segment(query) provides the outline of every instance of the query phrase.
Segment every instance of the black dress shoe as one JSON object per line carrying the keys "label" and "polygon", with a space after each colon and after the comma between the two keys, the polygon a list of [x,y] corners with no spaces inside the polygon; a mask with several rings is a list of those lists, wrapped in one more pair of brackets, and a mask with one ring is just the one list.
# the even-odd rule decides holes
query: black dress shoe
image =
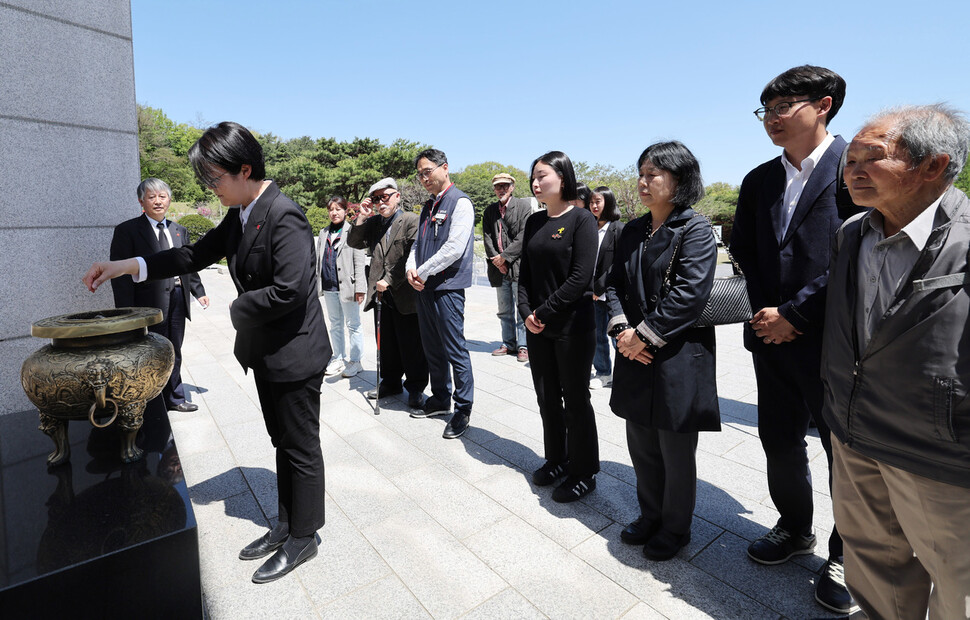
{"label": "black dress shoe", "polygon": [[470,414],[463,412],[455,412],[444,431],[442,437],[446,439],[453,439],[461,437],[467,429],[469,425]]}
{"label": "black dress shoe", "polygon": [[287,538],[285,534],[278,541],[271,541],[273,532],[272,530],[266,532],[263,536],[246,546],[239,554],[240,560],[252,560],[259,559],[268,555],[283,545]]}
{"label": "black dress shoe", "polygon": [[408,405],[409,408],[418,410],[423,408],[425,404],[426,400],[424,394],[420,393],[416,394],[409,394]]}
{"label": "black dress shoe", "polygon": [[690,531],[682,535],[673,533],[664,529],[660,529],[645,545],[643,551],[644,556],[651,560],[658,561],[666,561],[676,556],[679,551],[689,543],[691,539],[691,535]]}
{"label": "black dress shoe", "polygon": [[648,542],[652,536],[656,533],[659,528],[660,523],[653,521],[649,521],[642,516],[626,526],[621,532],[620,537],[623,542],[632,545],[642,545]]}
{"label": "black dress shoe", "polygon": [[196,404],[185,401],[177,405],[169,406],[168,411],[189,412],[193,412],[198,410],[198,406]]}
{"label": "black dress shoe", "polygon": [[[401,386],[394,388],[382,384],[379,386],[380,398],[391,396],[403,393],[403,387]],[[378,398],[378,388],[367,391],[366,394],[366,399],[375,400]]]}
{"label": "black dress shoe", "polygon": [[273,556],[262,565],[253,575],[252,580],[256,584],[268,583],[279,579],[292,571],[301,564],[316,556],[318,552],[318,545],[319,537],[315,535],[309,542],[301,546],[289,538],[276,552]]}

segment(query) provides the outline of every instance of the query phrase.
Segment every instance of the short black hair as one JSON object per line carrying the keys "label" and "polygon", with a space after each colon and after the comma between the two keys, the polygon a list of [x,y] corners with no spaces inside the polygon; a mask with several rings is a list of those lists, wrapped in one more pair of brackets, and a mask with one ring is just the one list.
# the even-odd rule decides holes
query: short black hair
{"label": "short black hair", "polygon": [[835,72],[823,67],[808,65],[802,65],[788,70],[777,76],[766,85],[761,94],[761,103],[766,106],[770,100],[779,97],[803,96],[818,99],[828,96],[833,100],[825,119],[826,125],[834,118],[844,102],[846,87],[846,81]]}
{"label": "short black hair", "polygon": [[262,147],[250,131],[236,122],[225,121],[207,129],[188,151],[188,158],[199,182],[208,187],[212,187],[218,175],[213,174],[213,168],[218,167],[233,175],[239,173],[243,165],[251,166],[250,180],[262,181],[265,177],[265,168]]}
{"label": "short black hair", "polygon": [[554,169],[562,181],[561,198],[565,201],[576,200],[578,197],[576,180],[573,166],[570,159],[562,151],[550,151],[534,160],[530,168],[530,188],[535,178],[534,172],[535,166],[540,162],[550,166]]}
{"label": "short black hair", "polygon": [[604,206],[599,218],[600,221],[612,222],[620,219],[620,213],[617,205],[615,196],[611,189],[607,186],[598,186],[592,191],[593,195],[598,195],[603,197],[604,201]]}
{"label": "short black hair", "polygon": [[440,166],[448,163],[447,158],[444,152],[437,149],[430,148],[422,151],[414,158],[414,165],[416,169],[420,159],[425,158],[437,166]]}
{"label": "short black hair", "polygon": [[576,186],[578,199],[583,202],[583,207],[588,210],[590,205],[590,201],[592,193],[588,186],[582,182],[577,182]]}
{"label": "short black hair", "polygon": [[658,168],[670,173],[678,183],[675,194],[671,201],[677,208],[685,208],[695,204],[704,196],[704,188],[698,160],[687,147],[678,141],[666,141],[656,143],[649,146],[643,151],[637,162],[638,174],[644,163],[648,161]]}

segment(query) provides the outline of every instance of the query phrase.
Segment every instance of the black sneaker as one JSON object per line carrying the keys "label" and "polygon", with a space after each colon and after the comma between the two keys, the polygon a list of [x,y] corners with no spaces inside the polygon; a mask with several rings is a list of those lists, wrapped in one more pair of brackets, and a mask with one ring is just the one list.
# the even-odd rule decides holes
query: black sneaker
{"label": "black sneaker", "polygon": [[793,535],[787,530],[776,524],[769,532],[752,543],[747,550],[748,556],[754,561],[767,565],[774,565],[783,563],[795,555],[812,554],[816,543],[816,538],[814,534],[800,535]]}
{"label": "black sneaker", "polygon": [[821,569],[816,585],[815,598],[820,605],[831,611],[842,614],[849,614],[854,612],[858,607],[848,591],[845,582],[842,558],[830,558]]}
{"label": "black sneaker", "polygon": [[534,484],[538,486],[547,486],[554,483],[560,477],[565,475],[566,467],[566,462],[555,464],[548,461],[541,467],[533,472],[532,479]]}
{"label": "black sneaker", "polygon": [[412,410],[409,415],[413,418],[424,418],[441,415],[450,414],[450,405],[444,405],[430,397],[425,402],[422,408]]}
{"label": "black sneaker", "polygon": [[576,501],[584,497],[594,490],[596,486],[595,476],[584,478],[576,476],[570,476],[552,492],[552,499],[559,503],[566,503]]}

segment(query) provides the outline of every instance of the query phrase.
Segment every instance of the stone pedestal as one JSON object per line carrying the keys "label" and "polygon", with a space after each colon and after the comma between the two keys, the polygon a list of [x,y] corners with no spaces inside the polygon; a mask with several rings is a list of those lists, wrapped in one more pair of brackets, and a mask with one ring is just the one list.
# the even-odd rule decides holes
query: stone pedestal
{"label": "stone pedestal", "polygon": [[145,451],[145,459],[125,465],[118,459],[118,430],[111,428],[99,429],[80,424],[70,425],[71,463],[49,469],[46,464],[50,441],[38,431],[36,411],[0,416],[0,616],[7,618],[108,618],[119,617],[198,618],[203,617],[197,527],[164,405],[157,399],[149,403],[136,444]]}

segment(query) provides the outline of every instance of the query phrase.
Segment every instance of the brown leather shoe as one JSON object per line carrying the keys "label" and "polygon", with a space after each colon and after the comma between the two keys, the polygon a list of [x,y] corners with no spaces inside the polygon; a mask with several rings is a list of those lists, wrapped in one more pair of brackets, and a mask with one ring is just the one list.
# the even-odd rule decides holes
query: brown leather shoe
{"label": "brown leather shoe", "polygon": [[524,363],[529,361],[529,357],[527,348],[523,347],[518,350],[516,357],[518,362]]}
{"label": "brown leather shoe", "polygon": [[509,354],[510,352],[509,348],[505,344],[491,352],[491,356],[501,356]]}

